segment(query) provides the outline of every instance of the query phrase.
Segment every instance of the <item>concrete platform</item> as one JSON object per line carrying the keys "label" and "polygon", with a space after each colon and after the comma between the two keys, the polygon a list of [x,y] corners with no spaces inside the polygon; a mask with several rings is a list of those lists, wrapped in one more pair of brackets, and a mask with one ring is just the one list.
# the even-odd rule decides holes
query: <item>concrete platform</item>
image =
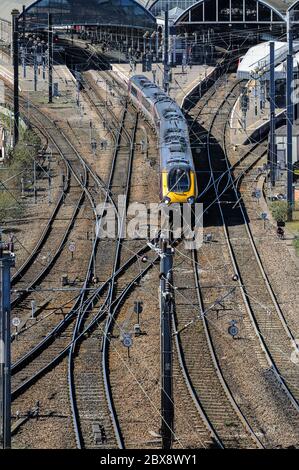
{"label": "concrete platform", "polygon": [[[64,92],[68,87],[70,82],[74,82],[75,80],[73,76],[67,67],[63,65],[57,65],[53,67],[53,83],[58,83],[58,91]],[[34,92],[34,71],[32,66],[26,66],[26,78],[23,78],[23,70],[21,66],[19,68],[19,85],[20,91],[25,92]],[[1,77],[13,83],[13,68],[11,64],[10,58],[4,53],[0,51],[0,79]],[[37,91],[40,92],[48,93],[48,72],[46,69],[45,78],[43,80],[43,73],[41,65],[38,70],[38,74]]]}
{"label": "concrete platform", "polygon": [[[179,66],[172,68],[173,80],[170,86],[170,96],[177,101],[177,102],[181,107],[186,96],[201,82],[214,72],[215,67],[200,65],[194,65],[191,67],[185,67],[184,73],[181,66]],[[112,64],[112,70],[125,79],[129,79],[132,75],[141,74],[147,76],[150,80],[154,81],[154,75],[156,78],[156,83],[162,87],[163,83],[163,67],[161,63],[153,64],[153,72],[142,72],[142,64],[137,64],[136,69],[132,70],[129,64]]]}
{"label": "concrete platform", "polygon": [[[244,145],[249,138],[260,131],[261,132],[269,126],[270,120],[270,104],[268,100],[265,101],[265,105],[263,109],[261,109],[259,99],[255,99],[254,92],[254,85],[252,81],[249,81],[246,86],[248,89],[249,103],[249,107],[244,121],[241,106],[241,97],[238,98],[232,111],[230,118],[231,140],[238,146]],[[285,109],[276,109],[276,117],[282,119]]]}

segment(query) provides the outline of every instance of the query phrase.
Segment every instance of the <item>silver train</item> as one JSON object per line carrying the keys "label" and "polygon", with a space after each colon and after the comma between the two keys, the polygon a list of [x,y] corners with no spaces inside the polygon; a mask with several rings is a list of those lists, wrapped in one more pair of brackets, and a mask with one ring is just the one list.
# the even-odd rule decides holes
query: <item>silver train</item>
{"label": "silver train", "polygon": [[136,107],[141,110],[152,124],[156,130],[159,138],[160,168],[160,197],[163,202],[168,205],[175,203],[186,203],[193,204],[197,196],[197,188],[196,173],[191,150],[187,122],[178,104],[172,99],[160,88],[144,76],[140,75],[136,75],[131,78],[128,83],[128,89],[131,100]]}

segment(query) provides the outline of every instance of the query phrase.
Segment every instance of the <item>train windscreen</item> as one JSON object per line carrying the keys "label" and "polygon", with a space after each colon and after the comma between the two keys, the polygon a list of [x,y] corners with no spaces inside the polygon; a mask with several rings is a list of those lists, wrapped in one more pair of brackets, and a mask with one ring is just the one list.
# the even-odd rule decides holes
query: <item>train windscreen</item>
{"label": "train windscreen", "polygon": [[190,182],[189,171],[186,170],[181,168],[175,168],[171,170],[170,169],[168,180],[168,188],[170,192],[181,193],[189,191],[190,187]]}

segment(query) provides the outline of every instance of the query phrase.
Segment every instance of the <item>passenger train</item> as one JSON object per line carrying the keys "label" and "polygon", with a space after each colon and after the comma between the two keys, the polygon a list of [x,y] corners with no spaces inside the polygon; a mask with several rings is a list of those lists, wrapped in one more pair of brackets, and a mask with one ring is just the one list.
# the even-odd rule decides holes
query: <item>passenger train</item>
{"label": "passenger train", "polygon": [[128,87],[129,95],[134,105],[142,111],[155,128],[157,132],[159,140],[160,168],[161,177],[160,182],[160,197],[163,202],[168,205],[175,203],[186,203],[193,204],[197,196],[197,185],[196,174],[191,149],[187,123],[183,114],[178,104],[156,85],[144,76],[140,75],[136,75],[131,78],[128,83]]}

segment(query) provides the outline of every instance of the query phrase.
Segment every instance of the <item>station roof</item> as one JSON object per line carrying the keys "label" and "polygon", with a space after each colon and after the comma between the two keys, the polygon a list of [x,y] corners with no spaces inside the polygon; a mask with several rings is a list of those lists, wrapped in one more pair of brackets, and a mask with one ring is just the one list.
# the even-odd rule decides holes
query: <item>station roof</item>
{"label": "station roof", "polygon": [[[1,0],[0,18],[10,21],[12,9],[16,8],[22,11],[22,6],[30,7],[30,5],[45,4],[47,3],[60,10],[67,4],[74,4],[76,10],[80,10],[85,6],[84,21],[81,17],[81,24],[106,24],[108,25],[113,23],[112,18],[117,25],[131,23],[130,26],[137,25],[143,27],[144,23],[150,27],[151,20],[149,10],[155,17],[162,17],[165,10],[166,3],[168,2],[171,13],[171,19],[175,22],[177,19],[180,24],[180,19],[184,17],[184,13],[200,4],[206,0],[39,0],[36,2],[33,0]],[[294,8],[299,11],[299,0],[259,0],[284,17],[288,9]],[[115,4],[117,1],[120,5],[118,12],[124,12],[116,15]],[[138,6],[130,10],[130,4],[138,4]],[[95,20],[96,12],[100,11]],[[100,20],[100,14],[101,12],[102,20]],[[109,11],[113,12],[109,16]],[[91,9],[93,14],[90,16]]]}
{"label": "station roof", "polygon": [[26,14],[32,26],[34,22],[39,27],[45,25],[48,12],[53,13],[53,22],[56,26],[79,25],[96,25],[127,26],[137,28],[155,29],[156,23],[155,17],[137,0],[39,0],[35,1],[31,0],[1,0],[1,6],[0,17],[7,20],[11,21],[11,11],[15,8],[22,12],[22,8],[25,4],[27,12]]}
{"label": "station roof", "polygon": [[288,9],[294,2],[294,0],[267,0],[263,2],[277,10],[281,13],[285,15]]}

